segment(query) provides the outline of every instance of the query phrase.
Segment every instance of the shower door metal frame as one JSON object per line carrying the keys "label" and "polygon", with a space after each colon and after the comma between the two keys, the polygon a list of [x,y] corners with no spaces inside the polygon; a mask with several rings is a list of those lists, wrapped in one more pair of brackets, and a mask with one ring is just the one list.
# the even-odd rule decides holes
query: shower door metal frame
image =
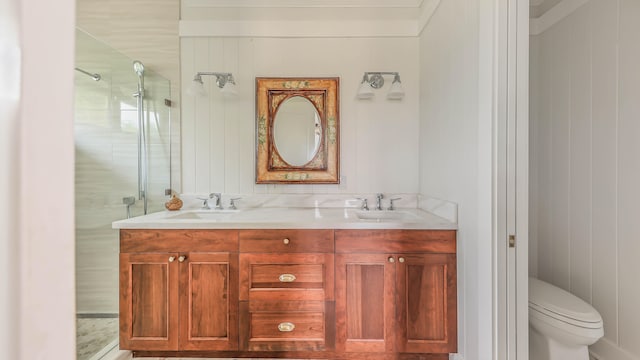
{"label": "shower door metal frame", "polygon": [[136,60],[133,62],[134,66],[134,70],[138,76],[138,81],[137,90],[133,95],[137,100],[138,135],[138,199],[143,201],[143,213],[145,216],[148,212],[148,199],[147,195],[148,189],[148,162],[147,139],[146,126],[144,114],[144,100],[145,96],[144,81],[144,66],[140,61]]}

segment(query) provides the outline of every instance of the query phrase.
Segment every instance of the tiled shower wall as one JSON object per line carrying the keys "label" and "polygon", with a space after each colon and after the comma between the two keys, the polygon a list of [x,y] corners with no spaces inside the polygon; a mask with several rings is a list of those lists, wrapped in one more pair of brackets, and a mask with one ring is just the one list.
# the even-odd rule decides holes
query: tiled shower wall
{"label": "tiled shower wall", "polygon": [[[77,313],[118,313],[118,232],[111,228],[111,222],[126,218],[126,207],[123,203],[123,197],[136,196],[136,202],[131,211],[133,216],[143,214],[142,201],[137,199],[138,177],[138,126],[136,100],[132,95],[137,89],[137,77],[133,71],[132,60],[118,53],[79,30],[77,34],[76,66],[92,73],[100,73],[101,81],[94,81],[88,76],[76,71],[75,116],[74,120],[76,157],[75,191],[76,217],[76,288]],[[170,99],[169,82],[145,69],[145,85],[147,129],[149,160],[149,213],[163,208],[165,188],[169,188],[170,134],[169,129],[170,109],[164,105],[164,99]]]}

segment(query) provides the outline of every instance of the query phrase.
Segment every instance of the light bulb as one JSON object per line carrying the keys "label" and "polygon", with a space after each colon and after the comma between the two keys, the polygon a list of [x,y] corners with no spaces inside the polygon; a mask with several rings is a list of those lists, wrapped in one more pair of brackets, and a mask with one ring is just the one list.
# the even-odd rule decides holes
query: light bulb
{"label": "light bulb", "polygon": [[400,78],[398,74],[396,74],[394,78],[393,82],[387,95],[387,98],[391,100],[399,100],[403,98],[405,94],[404,90],[401,83]]}
{"label": "light bulb", "polygon": [[371,99],[374,95],[373,89],[372,88],[367,78],[366,74],[365,74],[360,85],[359,89],[357,93],[357,98],[360,99]]}
{"label": "light bulb", "polygon": [[191,84],[188,87],[186,91],[188,95],[193,96],[206,96],[207,94],[206,90],[204,88],[202,79],[200,75],[196,75],[193,80]]}

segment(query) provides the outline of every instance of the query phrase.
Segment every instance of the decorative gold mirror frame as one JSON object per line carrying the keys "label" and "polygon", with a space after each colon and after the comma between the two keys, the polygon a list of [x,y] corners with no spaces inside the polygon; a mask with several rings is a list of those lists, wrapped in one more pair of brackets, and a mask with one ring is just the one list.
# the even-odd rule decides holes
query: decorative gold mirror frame
{"label": "decorative gold mirror frame", "polygon": [[[256,77],[256,183],[260,184],[271,183],[282,183],[335,184],[339,183],[339,78],[270,78]],[[320,118],[321,128],[320,142],[314,156],[306,164],[299,166],[293,166],[286,162],[279,153],[274,140],[274,123],[279,107],[288,99],[296,96],[305,98],[313,104]]]}

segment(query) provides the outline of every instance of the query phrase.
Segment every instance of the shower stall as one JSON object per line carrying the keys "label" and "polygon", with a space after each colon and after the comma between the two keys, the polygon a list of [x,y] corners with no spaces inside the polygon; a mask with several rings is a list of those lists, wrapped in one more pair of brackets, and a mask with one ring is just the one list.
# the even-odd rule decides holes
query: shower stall
{"label": "shower stall", "polygon": [[113,221],[162,210],[170,184],[170,104],[170,85],[169,81],[145,67],[143,63],[127,57],[78,29],[76,35],[75,113],[74,123],[76,156],[75,175],[76,243],[76,291],[78,359],[98,359],[111,348],[117,347],[118,325],[118,232],[110,227]]}

